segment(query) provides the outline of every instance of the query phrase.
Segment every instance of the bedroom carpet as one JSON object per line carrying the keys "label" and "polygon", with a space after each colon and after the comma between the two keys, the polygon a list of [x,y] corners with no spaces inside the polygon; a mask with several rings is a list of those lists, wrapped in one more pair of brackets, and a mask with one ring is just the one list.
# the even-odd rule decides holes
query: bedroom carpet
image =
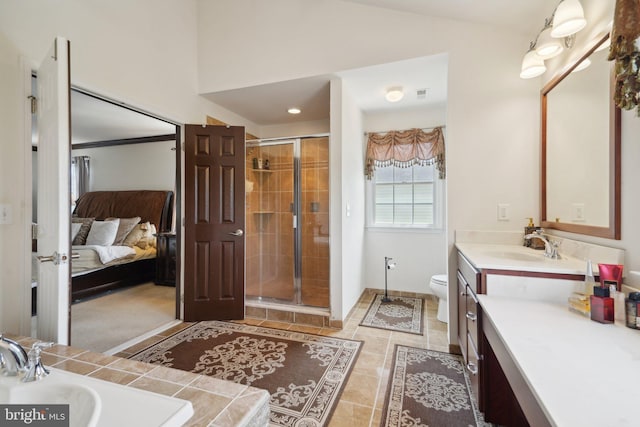
{"label": "bedroom carpet", "polygon": [[392,362],[389,385],[386,395],[385,405],[382,414],[382,427],[427,426],[433,427],[472,426],[487,426],[470,395],[470,385],[461,356],[440,352],[400,345],[396,345]]}
{"label": "bedroom carpet", "polygon": [[71,308],[71,345],[77,347],[99,352],[104,352],[163,325],[175,320],[175,287],[159,286],[152,283],[147,283],[110,293],[104,296],[73,304]]}
{"label": "bedroom carpet", "polygon": [[326,426],[358,357],[362,342],[340,338],[220,321],[202,321],[194,324],[131,357],[134,360],[166,366],[268,390],[271,395],[270,426]]}
{"label": "bedroom carpet", "polygon": [[401,296],[389,296],[390,301],[386,302],[382,301],[385,295],[377,294],[371,304],[360,325],[400,332],[422,335],[423,331],[423,318],[422,314],[424,302],[422,298],[407,297]]}

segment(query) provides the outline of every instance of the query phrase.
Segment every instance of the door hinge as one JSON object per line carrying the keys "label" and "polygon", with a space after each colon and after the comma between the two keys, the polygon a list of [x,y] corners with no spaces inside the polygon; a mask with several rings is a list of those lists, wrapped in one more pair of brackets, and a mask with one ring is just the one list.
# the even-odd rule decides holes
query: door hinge
{"label": "door hinge", "polygon": [[185,151],[185,143],[183,142],[181,142],[181,149],[184,153]]}
{"label": "door hinge", "polygon": [[27,98],[30,99],[31,105],[31,114],[36,114],[37,112],[37,99],[35,96],[31,95]]}
{"label": "door hinge", "polygon": [[34,223],[32,223],[31,226],[31,232],[32,240],[34,240],[38,239],[38,224]]}

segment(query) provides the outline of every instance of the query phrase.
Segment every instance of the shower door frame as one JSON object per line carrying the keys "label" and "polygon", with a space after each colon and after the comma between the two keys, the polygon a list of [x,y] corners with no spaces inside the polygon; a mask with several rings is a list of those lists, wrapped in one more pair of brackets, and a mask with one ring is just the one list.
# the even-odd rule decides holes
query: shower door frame
{"label": "shower door frame", "polygon": [[245,298],[252,297],[258,298],[261,301],[267,301],[279,303],[287,303],[302,306],[302,230],[300,223],[302,216],[302,178],[301,147],[303,139],[320,138],[325,137],[330,138],[330,134],[325,134],[317,134],[289,137],[252,140],[247,140],[245,144],[245,157],[247,148],[275,145],[293,144],[293,212],[294,246],[293,287],[294,295],[292,300],[288,300],[275,297],[264,297],[261,295],[246,295]]}

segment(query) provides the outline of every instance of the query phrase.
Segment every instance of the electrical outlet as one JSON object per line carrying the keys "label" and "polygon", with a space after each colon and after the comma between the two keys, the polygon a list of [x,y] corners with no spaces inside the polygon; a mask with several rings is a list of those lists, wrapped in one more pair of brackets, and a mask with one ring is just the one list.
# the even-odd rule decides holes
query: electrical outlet
{"label": "electrical outlet", "polygon": [[502,204],[498,204],[497,215],[497,219],[500,221],[509,221],[510,217],[509,211],[510,205],[508,204],[500,203]]}

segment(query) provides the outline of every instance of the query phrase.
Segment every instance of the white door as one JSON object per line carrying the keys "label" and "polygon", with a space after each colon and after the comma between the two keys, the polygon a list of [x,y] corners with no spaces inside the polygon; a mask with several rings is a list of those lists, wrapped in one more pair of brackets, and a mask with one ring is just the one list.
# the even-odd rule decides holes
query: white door
{"label": "white door", "polygon": [[37,72],[38,158],[38,229],[37,244],[39,267],[37,295],[37,339],[51,341],[67,345],[69,341],[70,232],[70,185],[69,181],[70,129],[69,41],[62,38],[57,38]]}

